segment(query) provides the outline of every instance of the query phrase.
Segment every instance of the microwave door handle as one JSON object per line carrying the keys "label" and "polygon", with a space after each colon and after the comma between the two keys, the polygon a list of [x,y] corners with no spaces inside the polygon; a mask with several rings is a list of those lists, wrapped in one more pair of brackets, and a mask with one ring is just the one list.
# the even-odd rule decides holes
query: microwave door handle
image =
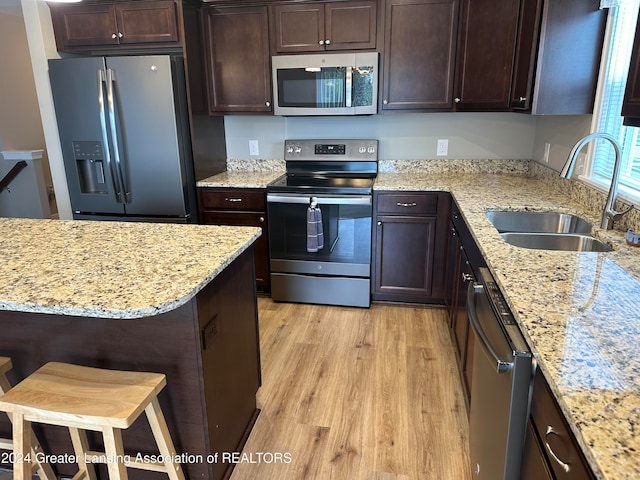
{"label": "microwave door handle", "polygon": [[469,318],[469,322],[479,339],[482,346],[495,362],[497,374],[505,373],[513,369],[513,363],[502,360],[495,351],[481,326],[477,316],[475,298],[477,294],[485,295],[483,285],[472,282],[470,282],[467,292],[467,311]]}
{"label": "microwave door handle", "polygon": [[345,74],[345,107],[351,108],[352,104],[352,76],[354,67],[347,67]]}
{"label": "microwave door handle", "polygon": [[107,98],[109,113],[110,126],[112,138],[114,162],[115,164],[118,180],[121,186],[122,198],[122,203],[129,203],[131,199],[131,194],[126,189],[126,184],[122,165],[122,161],[119,148],[115,111],[115,91],[114,86],[115,80],[112,69],[107,69]]}
{"label": "microwave door handle", "polygon": [[119,178],[114,169],[111,159],[111,154],[106,122],[106,109],[104,95],[105,71],[102,69],[97,70],[98,86],[98,97],[99,115],[102,137],[104,158],[107,164],[107,168],[110,173],[117,202],[122,204],[122,190],[120,185]]}

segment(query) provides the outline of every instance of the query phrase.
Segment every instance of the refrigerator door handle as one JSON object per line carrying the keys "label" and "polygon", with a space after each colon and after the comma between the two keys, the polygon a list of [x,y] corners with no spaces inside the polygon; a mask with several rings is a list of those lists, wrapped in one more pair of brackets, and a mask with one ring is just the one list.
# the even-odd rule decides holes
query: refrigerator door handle
{"label": "refrigerator door handle", "polygon": [[111,154],[109,146],[109,141],[106,122],[106,112],[104,95],[105,73],[103,69],[97,70],[98,84],[98,101],[100,121],[103,145],[104,155],[105,160],[112,179],[113,187],[115,191],[116,201],[123,204],[123,190],[120,184],[119,178],[115,171],[111,158]]}
{"label": "refrigerator door handle", "polygon": [[131,199],[131,193],[127,191],[124,172],[123,171],[121,157],[119,149],[117,130],[115,112],[114,93],[115,95],[114,84],[115,81],[113,69],[107,69],[106,72],[107,98],[109,113],[109,117],[112,140],[114,161],[119,183],[120,181],[122,196],[121,194],[122,203],[130,203]]}

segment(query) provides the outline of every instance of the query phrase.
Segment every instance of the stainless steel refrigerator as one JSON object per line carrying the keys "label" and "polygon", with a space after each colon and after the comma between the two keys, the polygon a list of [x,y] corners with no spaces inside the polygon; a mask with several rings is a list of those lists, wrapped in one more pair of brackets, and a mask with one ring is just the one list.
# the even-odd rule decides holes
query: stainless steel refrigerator
{"label": "stainless steel refrigerator", "polygon": [[71,203],[75,219],[159,221],[174,222],[197,222],[197,205],[183,61],[180,57],[159,55],[155,56],[92,57],[55,59],[49,60],[49,72]]}

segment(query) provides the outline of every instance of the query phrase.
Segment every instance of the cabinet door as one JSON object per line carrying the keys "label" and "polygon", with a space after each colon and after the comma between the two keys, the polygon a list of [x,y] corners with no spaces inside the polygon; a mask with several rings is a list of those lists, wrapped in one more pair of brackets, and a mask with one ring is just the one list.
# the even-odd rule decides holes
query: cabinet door
{"label": "cabinet door", "polygon": [[255,264],[256,284],[259,288],[268,289],[270,284],[270,276],[268,254],[268,236],[265,212],[230,212],[204,211],[201,214],[201,223],[215,225],[250,226],[259,227],[262,231],[261,235],[254,244],[254,254]]}
{"label": "cabinet door", "polygon": [[155,43],[180,42],[177,18],[177,5],[172,1],[139,1],[115,4],[115,12],[118,29],[119,44]]}
{"label": "cabinet door", "polygon": [[268,22],[267,7],[248,7],[244,8],[205,8],[204,13],[204,28],[209,108],[211,114],[258,112],[271,112],[271,79],[268,37]]}
{"label": "cabinet door", "polygon": [[377,1],[356,1],[354,2],[344,2],[329,3],[325,5],[325,50],[343,50],[374,49],[376,45]]}
{"label": "cabinet door", "polygon": [[544,452],[542,449],[534,428],[530,419],[528,423],[524,449],[521,470],[520,480],[554,480],[549,470]]}
{"label": "cabinet door", "polygon": [[308,52],[319,52],[324,51],[324,44],[326,39],[324,17],[324,4],[313,3],[315,4],[281,5],[273,6],[271,11],[272,22],[274,30],[274,48],[277,53]]}
{"label": "cabinet door", "polygon": [[533,84],[540,27],[540,22],[543,0],[521,0],[521,11],[518,29],[512,90],[510,106],[514,109],[523,110],[529,110],[531,103],[531,97],[533,94]]}
{"label": "cabinet door", "polygon": [[384,5],[384,38],[382,103],[381,110],[450,110],[452,106],[458,15],[458,0],[385,0]]}
{"label": "cabinet door", "polygon": [[374,288],[375,293],[399,295],[401,297],[419,297],[426,298],[431,295],[432,287],[432,268],[436,221],[436,217],[382,216],[378,216],[376,231],[376,252]]}
{"label": "cabinet door", "polygon": [[[634,120],[630,122],[625,119],[625,123],[636,126],[640,125],[640,24],[638,23],[630,62],[630,66],[622,109],[622,116],[627,117],[634,117]],[[640,23],[640,15],[639,16]]]}
{"label": "cabinet door", "polygon": [[113,5],[106,5],[92,4],[90,5],[77,5],[51,6],[51,13],[58,52],[74,47],[114,45],[118,44],[117,28]]}
{"label": "cabinet door", "polygon": [[462,0],[460,47],[458,59],[458,86],[456,90],[456,110],[506,110],[509,106],[512,72],[515,53],[516,34],[520,2],[515,0]]}

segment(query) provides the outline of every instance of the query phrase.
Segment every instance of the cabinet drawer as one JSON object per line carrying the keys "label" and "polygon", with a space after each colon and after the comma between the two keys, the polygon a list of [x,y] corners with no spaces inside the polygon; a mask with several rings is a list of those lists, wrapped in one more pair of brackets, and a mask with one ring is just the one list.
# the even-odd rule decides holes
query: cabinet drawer
{"label": "cabinet drawer", "polygon": [[266,209],[265,198],[265,192],[261,190],[227,189],[218,190],[216,189],[201,189],[200,193],[201,209],[208,209],[238,210],[251,211],[263,211]]}
{"label": "cabinet drawer", "polygon": [[557,480],[592,479],[594,478],[563,416],[541,372],[537,370],[535,378],[531,414],[532,419],[554,474]]}
{"label": "cabinet drawer", "polygon": [[389,193],[384,193],[377,196],[377,205],[376,209],[377,213],[413,215],[434,215],[437,213],[438,196],[436,193],[429,193],[425,194],[419,193],[405,193],[401,194]]}

